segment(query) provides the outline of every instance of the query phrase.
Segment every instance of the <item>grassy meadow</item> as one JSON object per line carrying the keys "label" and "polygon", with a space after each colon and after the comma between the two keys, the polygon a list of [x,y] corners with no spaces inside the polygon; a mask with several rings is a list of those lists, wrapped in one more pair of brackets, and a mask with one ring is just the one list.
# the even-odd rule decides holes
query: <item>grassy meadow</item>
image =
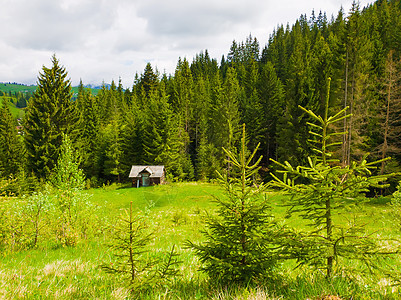
{"label": "grassy meadow", "polygon": [[[131,299],[129,291],[117,276],[106,273],[100,268],[101,264],[110,263],[112,259],[110,251],[106,245],[110,240],[111,233],[108,226],[118,222],[119,216],[132,205],[135,212],[143,215],[150,228],[155,234],[151,242],[151,251],[162,253],[169,250],[174,245],[180,256],[180,276],[174,278],[171,284],[153,290],[139,296],[142,299],[400,299],[401,295],[397,287],[388,285],[385,280],[367,275],[353,281],[338,277],[329,282],[325,280],[323,275],[304,268],[294,269],[295,262],[285,262],[278,271],[279,277],[273,282],[247,287],[220,287],[208,281],[206,275],[198,271],[200,265],[198,260],[184,244],[186,240],[202,241],[203,216],[207,212],[211,215],[216,208],[212,195],[219,197],[224,193],[218,185],[198,183],[177,183],[167,185],[144,188],[119,188],[115,185],[84,191],[95,208],[94,212],[101,221],[92,225],[99,233],[86,239],[81,239],[74,247],[58,246],[43,241],[33,249],[10,252],[3,252],[0,258],[0,299]],[[350,219],[354,217],[361,218],[375,234],[388,238],[399,234],[394,228],[391,218],[387,198],[376,198],[360,206],[356,211],[344,211],[342,215]],[[286,210],[283,206],[285,197],[272,193],[268,193],[273,213],[284,222],[296,227],[306,226],[299,218],[292,218],[290,222],[284,219]],[[12,202],[16,199],[2,199],[3,204]],[[394,266],[399,267],[400,262],[394,261]]]}

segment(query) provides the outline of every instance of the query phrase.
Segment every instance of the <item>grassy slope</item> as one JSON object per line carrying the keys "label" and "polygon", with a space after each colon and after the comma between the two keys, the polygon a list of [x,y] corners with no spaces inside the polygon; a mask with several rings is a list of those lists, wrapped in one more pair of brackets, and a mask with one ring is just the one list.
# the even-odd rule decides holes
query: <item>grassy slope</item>
{"label": "grassy slope", "polygon": [[[22,118],[24,116],[25,112],[23,109],[17,108],[14,104],[9,101],[9,107],[12,114],[15,118]],[[0,106],[2,103],[2,101],[7,100],[5,99],[12,100],[12,98],[3,96],[0,96]]]}
{"label": "grassy slope", "polygon": [[[89,190],[91,202],[99,206],[98,215],[114,224],[123,210],[128,209],[132,200],[135,211],[141,211],[147,216],[149,224],[156,233],[156,237],[152,243],[152,251],[166,251],[175,244],[182,260],[181,275],[171,289],[161,289],[148,296],[148,299],[277,299],[268,290],[254,288],[240,289],[231,287],[226,290],[215,290],[214,284],[208,285],[205,276],[197,270],[200,264],[191,251],[183,246],[185,240],[202,241],[202,211],[214,212],[215,206],[212,195],[221,195],[222,191],[218,186],[209,184],[185,183],[137,189],[133,188],[117,189],[106,188]],[[0,258],[0,298],[18,298],[41,299],[45,298],[70,299],[75,298],[96,299],[125,299],[128,295],[128,290],[113,277],[103,272],[99,267],[101,263],[110,261],[109,249],[103,245],[108,242],[106,234],[95,239],[83,241],[75,247],[54,249],[46,247],[7,255]],[[330,283],[323,281],[313,282],[313,279],[305,281],[305,270],[299,269],[294,271],[288,267],[282,271],[289,276],[287,282],[280,282],[276,287],[276,293],[284,295],[284,299],[315,299],[319,296],[338,293],[356,299],[376,299],[385,298],[377,294],[378,286],[370,286],[364,283],[356,287],[337,279]],[[371,223],[371,227],[379,230],[386,229],[391,231],[391,227],[386,218],[388,208],[385,202],[378,201],[366,205],[356,212]],[[279,217],[284,217],[283,196],[269,194],[274,213]],[[292,225],[303,226],[295,218]],[[397,299],[389,296],[385,299]],[[348,211],[343,213],[352,216]]]}

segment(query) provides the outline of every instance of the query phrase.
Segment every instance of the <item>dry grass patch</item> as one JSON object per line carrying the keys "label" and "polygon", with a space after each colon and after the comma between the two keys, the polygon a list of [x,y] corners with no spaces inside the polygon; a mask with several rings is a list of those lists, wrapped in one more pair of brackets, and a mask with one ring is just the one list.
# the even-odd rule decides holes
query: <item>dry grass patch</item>
{"label": "dry grass patch", "polygon": [[45,266],[42,271],[42,273],[46,276],[65,277],[68,273],[81,274],[82,274],[90,270],[94,266],[87,262],[83,262],[79,259],[75,260],[69,261],[60,260],[57,260],[49,264],[45,265]]}
{"label": "dry grass patch", "polygon": [[247,289],[240,291],[240,294],[233,293],[233,291],[223,290],[225,291],[220,291],[217,295],[212,298],[214,300],[229,300],[227,299],[234,300],[278,300],[283,299],[282,297],[278,297],[270,296],[264,289],[260,288],[257,288],[253,289]]}
{"label": "dry grass patch", "polygon": [[112,291],[111,296],[116,300],[121,300],[128,299],[130,295],[130,293],[128,289],[126,288],[120,287]]}

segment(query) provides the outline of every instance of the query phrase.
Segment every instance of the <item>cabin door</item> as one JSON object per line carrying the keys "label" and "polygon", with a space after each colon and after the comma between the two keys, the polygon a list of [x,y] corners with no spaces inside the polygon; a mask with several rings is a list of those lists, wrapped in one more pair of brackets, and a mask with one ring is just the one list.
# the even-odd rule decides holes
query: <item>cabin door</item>
{"label": "cabin door", "polygon": [[150,182],[149,174],[147,173],[142,173],[141,176],[142,182],[142,186],[147,187],[145,186],[149,186]]}

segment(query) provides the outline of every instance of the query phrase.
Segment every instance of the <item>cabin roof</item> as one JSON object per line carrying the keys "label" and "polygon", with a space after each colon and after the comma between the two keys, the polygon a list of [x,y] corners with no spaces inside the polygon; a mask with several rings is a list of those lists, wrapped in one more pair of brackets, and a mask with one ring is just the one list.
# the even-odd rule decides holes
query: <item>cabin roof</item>
{"label": "cabin roof", "polygon": [[151,166],[147,165],[133,165],[130,172],[129,177],[130,178],[142,177],[140,175],[140,174],[145,172],[150,174],[150,178],[158,178],[163,176],[164,172],[164,165]]}

